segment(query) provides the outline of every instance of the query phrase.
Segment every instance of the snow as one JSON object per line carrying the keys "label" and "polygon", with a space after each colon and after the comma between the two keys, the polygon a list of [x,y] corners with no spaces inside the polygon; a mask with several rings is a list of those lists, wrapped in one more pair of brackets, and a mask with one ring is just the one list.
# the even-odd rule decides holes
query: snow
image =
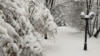
{"label": "snow", "polygon": [[97,39],[93,37],[92,38],[88,38],[88,40],[87,44],[88,44],[87,46],[88,50],[86,51],[83,50],[84,44],[84,32],[80,32],[80,31],[74,28],[68,27],[58,27],[58,33],[56,37],[55,36],[56,40],[55,38],[56,42],[55,43],[49,40],[43,40],[45,41],[41,44],[43,44],[45,56],[100,56],[100,52],[99,54],[100,50],[100,38]]}
{"label": "snow", "polygon": [[51,31],[57,28],[57,26],[55,22],[51,21],[50,21],[46,24],[45,28],[46,26],[50,32]]}

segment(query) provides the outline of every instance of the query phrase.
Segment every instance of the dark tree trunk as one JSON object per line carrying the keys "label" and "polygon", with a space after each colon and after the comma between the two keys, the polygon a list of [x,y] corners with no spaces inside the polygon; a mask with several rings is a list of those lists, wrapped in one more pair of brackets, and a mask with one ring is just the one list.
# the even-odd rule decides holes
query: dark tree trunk
{"label": "dark tree trunk", "polygon": [[47,39],[48,39],[47,34],[48,33],[45,33],[44,38]]}
{"label": "dark tree trunk", "polygon": [[99,34],[100,30],[100,26],[99,28],[95,34],[94,35],[95,38],[97,38]]}
{"label": "dark tree trunk", "polygon": [[[91,10],[93,1],[91,0],[86,0],[86,5],[87,3],[86,8],[87,6],[87,10],[86,14],[88,15]],[[91,23],[91,20],[90,23],[88,21],[89,26],[88,27],[88,34],[90,38],[92,35]]]}
{"label": "dark tree trunk", "polygon": [[54,0],[44,0],[46,1],[45,5],[46,3],[47,9],[48,7],[51,11],[54,4]]}
{"label": "dark tree trunk", "polygon": [[[99,0],[97,0],[97,12],[96,12],[96,29],[98,29],[97,32],[94,34],[94,36],[96,38],[98,37],[100,31],[100,27],[98,27],[98,14],[99,14],[98,11],[99,10]],[[99,28],[99,29],[98,28]]]}

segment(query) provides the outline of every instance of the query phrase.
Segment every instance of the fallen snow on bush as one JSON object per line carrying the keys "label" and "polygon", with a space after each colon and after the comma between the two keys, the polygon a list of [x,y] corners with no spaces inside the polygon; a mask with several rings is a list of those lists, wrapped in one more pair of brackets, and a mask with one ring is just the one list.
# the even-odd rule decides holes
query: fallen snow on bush
{"label": "fallen snow on bush", "polygon": [[[52,32],[52,35],[53,33],[54,35],[53,30],[57,28],[56,24],[53,21],[54,18],[53,17],[50,12],[42,2],[38,0],[0,0],[0,53],[3,53],[1,54],[0,55],[1,56],[1,55],[6,56],[26,56],[24,55],[29,56],[42,56],[43,54],[43,49],[41,44],[42,38],[43,40],[42,35],[46,34],[43,32]],[[44,27],[47,25],[47,24],[51,26]],[[48,23],[49,21],[53,23]],[[48,31],[45,31],[46,30]]]}

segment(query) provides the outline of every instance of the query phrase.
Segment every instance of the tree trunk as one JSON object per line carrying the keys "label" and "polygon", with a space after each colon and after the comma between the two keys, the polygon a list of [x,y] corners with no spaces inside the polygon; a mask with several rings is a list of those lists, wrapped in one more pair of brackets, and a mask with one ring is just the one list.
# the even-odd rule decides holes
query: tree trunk
{"label": "tree trunk", "polygon": [[45,33],[44,38],[47,39],[48,39],[47,34],[48,33]]}
{"label": "tree trunk", "polygon": [[100,26],[99,28],[95,34],[94,35],[95,38],[97,38],[99,34],[100,30]]}

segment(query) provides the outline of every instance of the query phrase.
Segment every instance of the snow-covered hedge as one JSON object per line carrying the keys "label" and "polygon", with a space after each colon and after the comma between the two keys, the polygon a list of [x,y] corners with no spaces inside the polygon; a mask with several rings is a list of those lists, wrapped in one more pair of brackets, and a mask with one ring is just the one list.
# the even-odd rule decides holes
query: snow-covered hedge
{"label": "snow-covered hedge", "polygon": [[[53,20],[53,17],[50,12],[41,1],[37,0],[0,0],[0,53],[3,53],[1,54],[0,55],[1,56],[1,55],[6,56],[39,56],[43,55],[43,49],[39,40],[41,39],[41,35],[46,34],[43,32],[47,32],[51,31],[53,36],[53,32],[54,30],[52,29],[56,29],[57,27]],[[48,30],[51,26],[51,29],[53,30]],[[48,25],[48,22],[51,22],[51,24],[49,23]],[[49,25],[46,27],[44,26]],[[45,31],[46,30],[48,31]]]}

